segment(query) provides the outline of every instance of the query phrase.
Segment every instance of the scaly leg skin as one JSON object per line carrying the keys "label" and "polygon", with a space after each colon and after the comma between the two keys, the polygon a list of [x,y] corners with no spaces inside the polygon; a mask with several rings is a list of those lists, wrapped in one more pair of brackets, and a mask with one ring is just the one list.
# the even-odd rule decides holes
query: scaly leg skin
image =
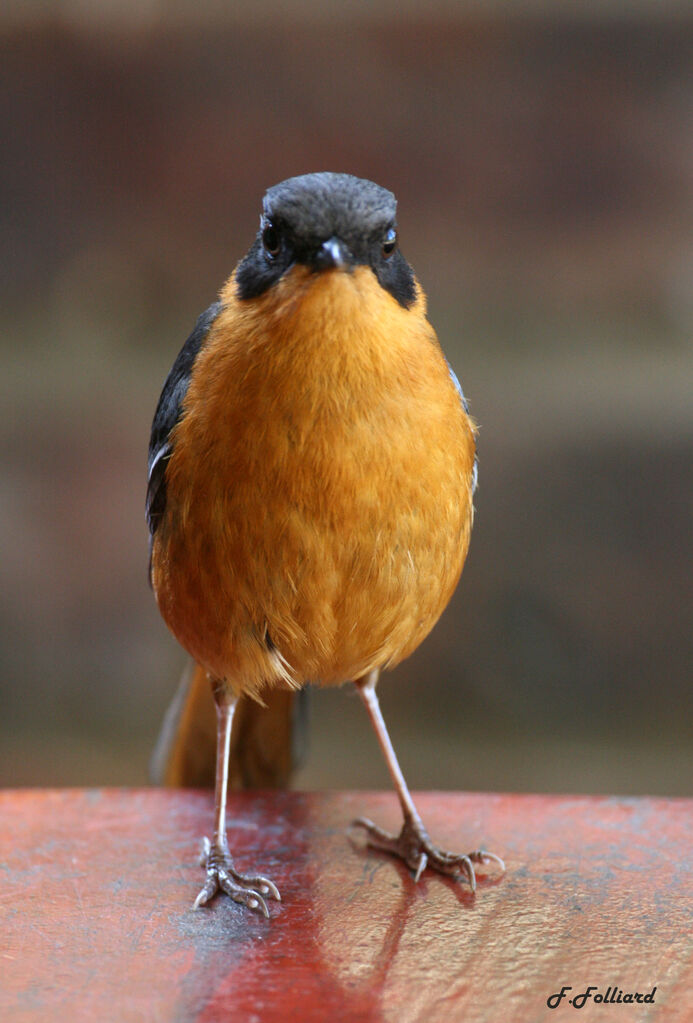
{"label": "scaly leg skin", "polygon": [[454,878],[466,877],[472,890],[476,890],[476,878],[474,864],[495,863],[504,873],[505,867],[503,860],[494,854],[481,849],[465,854],[455,854],[441,850],[433,845],[414,804],[389,737],[376,694],[376,686],[379,675],[377,670],[355,683],[368,712],[396,788],[405,820],[399,835],[393,835],[383,830],[366,818],[358,818],[352,825],[365,829],[370,847],[388,852],[401,858],[414,873],[414,879],[417,883],[426,867]]}
{"label": "scaly leg skin", "polygon": [[237,699],[219,683],[212,679],[217,715],[217,748],[215,798],[215,826],[212,841],[205,837],[203,841],[201,864],[206,870],[206,881],[194,904],[194,910],[208,903],[218,891],[224,892],[234,901],[269,918],[269,912],[265,899],[269,897],[281,902],[280,894],[273,882],[262,876],[247,876],[236,871],[228,846],[226,834],[226,812],[229,752],[232,722]]}
{"label": "scaly leg skin", "polygon": [[428,867],[440,873],[459,879],[466,876],[472,890],[476,890],[476,877],[473,863],[496,863],[502,871],[506,869],[502,859],[496,855],[481,849],[465,854],[455,854],[440,849],[433,845],[420,818],[414,819],[405,813],[404,823],[399,835],[393,835],[380,828],[367,818],[359,818],[353,822],[353,826],[363,827],[368,836],[368,845],[376,849],[388,852],[401,858],[414,873],[414,881],[418,882],[424,870]]}
{"label": "scaly leg skin", "polygon": [[225,893],[234,901],[244,905],[249,909],[261,912],[268,919],[270,914],[265,899],[269,897],[281,902],[280,894],[271,880],[260,875],[250,876],[239,873],[234,867],[232,858],[225,843],[212,845],[209,839],[204,837],[200,864],[206,869],[207,878],[203,887],[196,899],[193,908],[197,909],[210,901],[217,892],[221,891]]}

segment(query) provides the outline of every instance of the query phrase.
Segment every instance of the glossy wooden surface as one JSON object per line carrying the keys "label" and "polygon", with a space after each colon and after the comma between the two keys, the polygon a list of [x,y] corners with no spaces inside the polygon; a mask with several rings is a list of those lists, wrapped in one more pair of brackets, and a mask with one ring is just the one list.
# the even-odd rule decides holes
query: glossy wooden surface
{"label": "glossy wooden surface", "polygon": [[[209,793],[151,790],[9,791],[0,795],[0,1017],[6,1023],[62,1019],[71,1023],[117,1021],[254,1021],[449,1021],[525,1023],[542,1020],[665,1021],[688,1023],[693,1020],[692,897],[689,871],[693,832],[693,801],[419,793],[417,803],[435,842],[464,852],[480,843],[506,857],[507,875],[482,878],[475,897],[464,887],[428,874],[416,887],[404,867],[346,837],[348,821],[363,812],[387,827],[398,823],[396,800],[390,793],[233,793],[229,839],[239,868],[264,871],[278,884],[284,900],[266,921],[223,899],[196,913],[191,908],[203,876],[196,862],[200,837],[209,831],[213,802]],[[545,1002],[565,984],[576,994],[589,986],[655,993],[654,1005],[589,1004],[577,1012],[565,1001],[554,1011]]]}

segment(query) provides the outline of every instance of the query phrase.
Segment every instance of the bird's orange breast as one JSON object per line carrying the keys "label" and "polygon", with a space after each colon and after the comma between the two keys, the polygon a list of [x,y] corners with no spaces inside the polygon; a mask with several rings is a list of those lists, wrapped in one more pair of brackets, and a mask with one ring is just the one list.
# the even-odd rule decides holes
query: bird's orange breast
{"label": "bird's orange breast", "polygon": [[434,625],[456,586],[468,547],[472,513],[471,484],[475,437],[425,312],[423,293],[408,311],[380,287],[370,268],[316,274],[296,266],[260,298],[238,301],[232,277],[221,295],[225,304],[197,358],[168,464],[166,512],[153,542],[153,584],[163,616],[178,639],[207,670],[243,691],[256,693],[266,684],[335,683],[399,661],[417,646]]}

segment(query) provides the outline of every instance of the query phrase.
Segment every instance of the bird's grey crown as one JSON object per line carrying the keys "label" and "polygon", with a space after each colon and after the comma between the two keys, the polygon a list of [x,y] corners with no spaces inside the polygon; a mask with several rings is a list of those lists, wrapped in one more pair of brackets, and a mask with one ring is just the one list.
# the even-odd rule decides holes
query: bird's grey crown
{"label": "bird's grey crown", "polygon": [[320,172],[290,178],[272,187],[266,192],[263,202],[264,216],[272,221],[286,225],[297,239],[304,241],[323,241],[336,236],[348,242],[356,236],[362,239],[370,238],[395,222],[396,200],[392,192],[368,180],[342,173]]}
{"label": "bird's grey crown", "polygon": [[390,233],[395,228],[396,200],[390,191],[370,181],[341,173],[320,172],[288,179],[270,188],[265,194],[260,228],[253,244],[236,269],[237,298],[242,301],[252,300],[267,292],[298,264],[317,274],[339,266],[349,272],[360,266],[370,267],[382,287],[404,308],[409,308],[417,297],[413,273],[396,244],[396,235]]}

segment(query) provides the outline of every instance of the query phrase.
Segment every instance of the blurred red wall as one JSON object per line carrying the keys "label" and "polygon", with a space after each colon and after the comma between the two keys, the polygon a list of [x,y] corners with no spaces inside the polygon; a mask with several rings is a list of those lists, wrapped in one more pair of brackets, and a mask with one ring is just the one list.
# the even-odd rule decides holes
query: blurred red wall
{"label": "blurred red wall", "polygon": [[[176,17],[117,6],[98,14],[65,4],[43,17],[15,14],[0,23],[2,350],[0,441],[2,588],[0,595],[0,784],[144,782],[147,754],[184,659],[160,621],[146,582],[145,460],[151,416],[169,366],[190,329],[253,238],[264,188],[289,175],[317,169],[343,170],[378,180],[398,194],[402,246],[428,293],[431,318],[480,420],[480,486],[471,554],[457,596],[432,638],[381,687],[385,709],[413,785],[674,793],[687,790],[691,724],[693,440],[693,240],[693,21],[665,3],[617,17],[610,6],[574,17],[547,5],[545,15],[458,13],[444,4],[393,16],[386,5],[361,18],[342,12],[327,22],[299,5],[291,19],[270,4],[226,15],[178,4]],[[298,779],[304,785],[386,785],[386,776],[357,704],[342,693],[316,694],[313,703],[313,757]]]}

